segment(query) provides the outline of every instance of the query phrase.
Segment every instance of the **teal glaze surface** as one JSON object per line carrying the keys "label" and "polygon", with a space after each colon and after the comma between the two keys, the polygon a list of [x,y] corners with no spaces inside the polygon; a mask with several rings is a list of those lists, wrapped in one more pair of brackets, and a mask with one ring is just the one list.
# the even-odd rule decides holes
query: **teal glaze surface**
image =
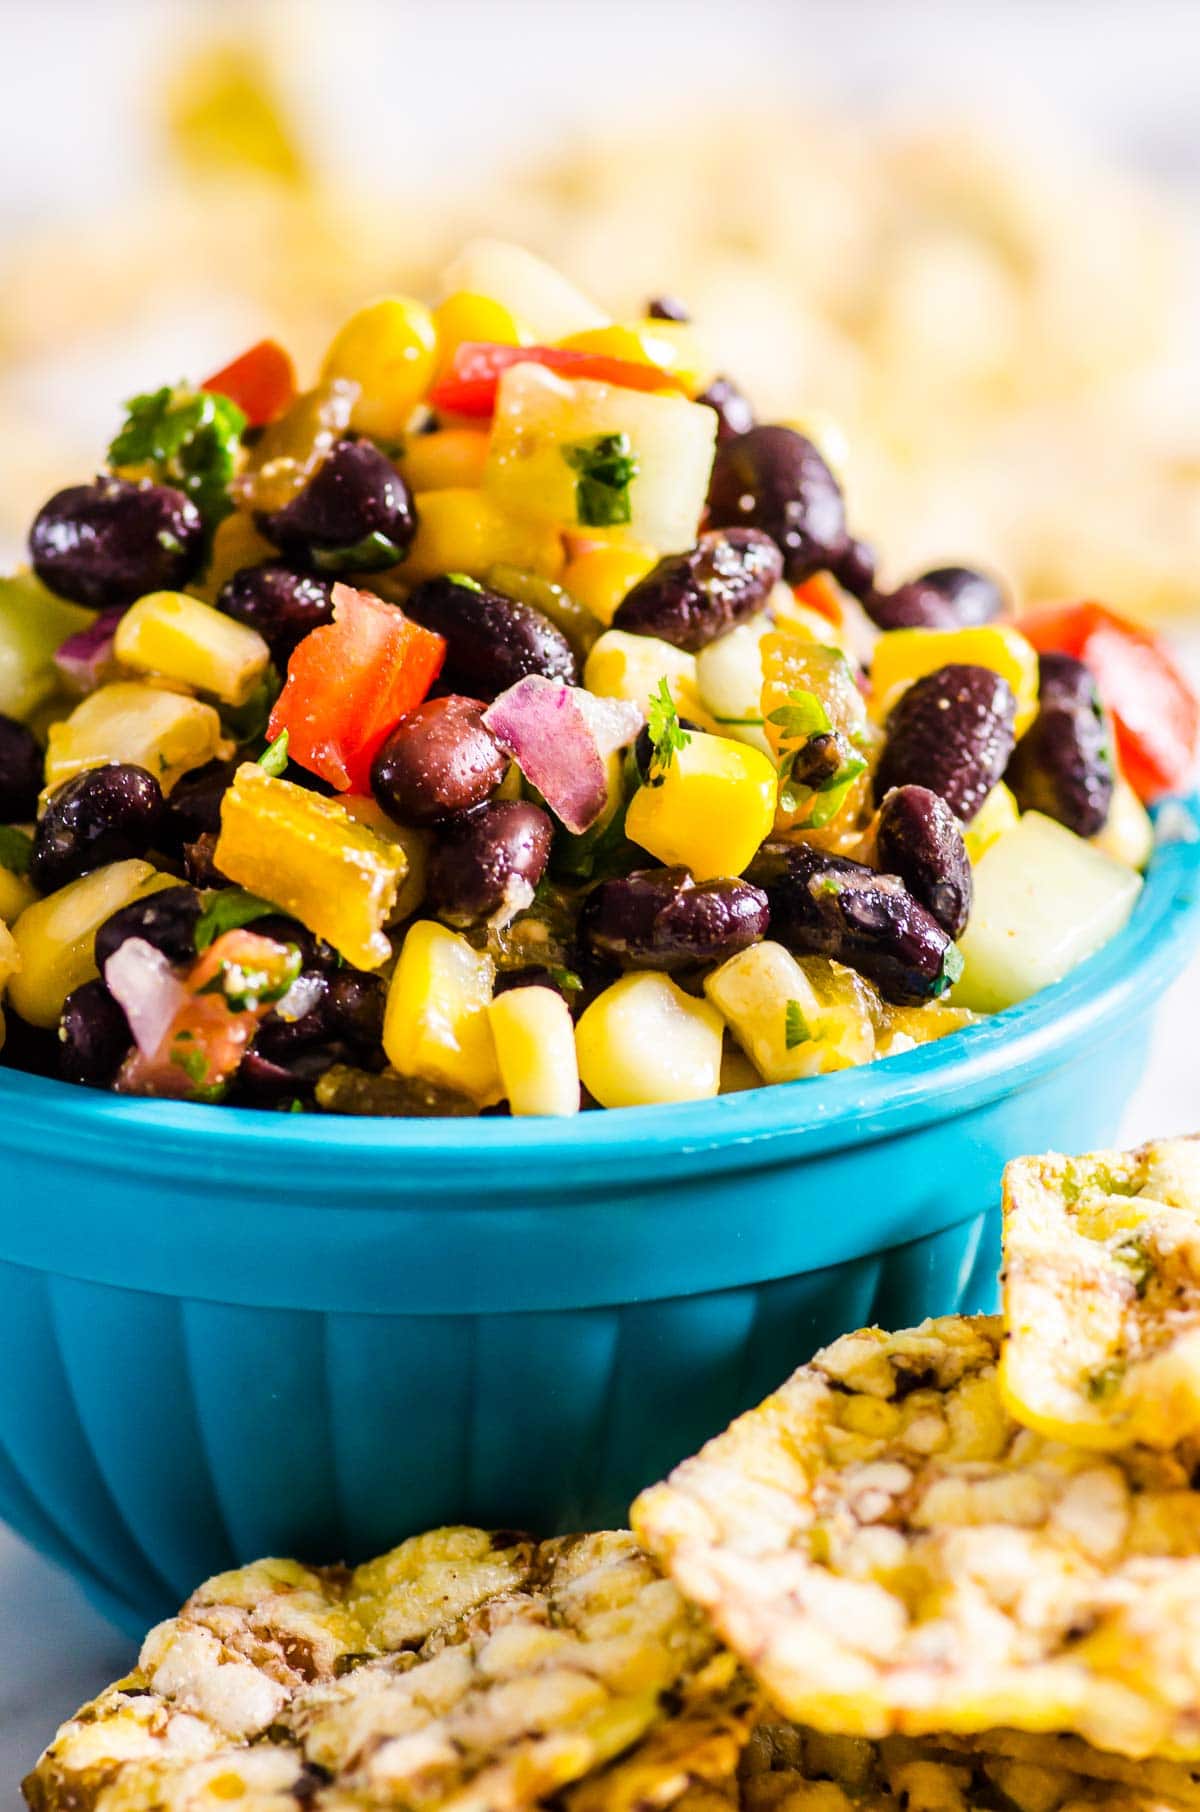
{"label": "teal glaze surface", "polygon": [[1174,805],[1130,926],[1062,984],[969,1032],[862,1069],[682,1107],[610,1111],[574,1122],[334,1120],[128,1101],[0,1071],[0,1514],[130,1628],[168,1612],[206,1574],[269,1552],[357,1559],[442,1520],[530,1526],[542,1533],[623,1521],[634,1492],[772,1388],[822,1341],[872,1320],[900,1326],[932,1313],[994,1307],[1000,1167],[1011,1154],[1050,1147],[1080,1150],[1108,1142],[1143,1065],[1154,1003],[1196,940],[1200,853],[1192,811]]}

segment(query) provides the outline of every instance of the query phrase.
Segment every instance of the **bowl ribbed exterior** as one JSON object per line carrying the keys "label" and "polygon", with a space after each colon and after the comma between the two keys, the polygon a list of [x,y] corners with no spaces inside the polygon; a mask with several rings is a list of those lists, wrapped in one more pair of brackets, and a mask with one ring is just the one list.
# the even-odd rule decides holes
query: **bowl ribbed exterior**
{"label": "bowl ribbed exterior", "polygon": [[1131,927],[1063,985],[969,1034],[862,1071],[685,1108],[598,1115],[579,1125],[323,1122],[123,1101],[0,1073],[0,1516],[74,1575],[117,1620],[134,1629],[170,1611],[204,1575],[268,1552],[357,1560],[420,1528],[460,1520],[554,1531],[622,1522],[634,1493],[773,1387],[820,1344],[851,1327],[994,1306],[1000,1166],[1014,1152],[1106,1144],[1145,1060],[1152,1005],[1194,937],[1200,844],[1183,840],[1160,849]]}

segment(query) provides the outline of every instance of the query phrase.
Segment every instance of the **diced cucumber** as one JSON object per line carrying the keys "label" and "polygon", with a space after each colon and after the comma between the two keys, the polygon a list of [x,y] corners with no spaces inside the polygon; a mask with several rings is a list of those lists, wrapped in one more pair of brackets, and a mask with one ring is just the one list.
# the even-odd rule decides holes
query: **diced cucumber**
{"label": "diced cucumber", "polygon": [[48,591],[30,571],[0,578],[0,713],[25,720],[57,690],[60,678],[52,660],[55,651],[65,639],[94,623],[94,613],[67,602]]}
{"label": "diced cucumber", "polygon": [[959,945],[965,968],[951,995],[952,1004],[986,1012],[1003,1010],[1058,980],[1106,943],[1127,921],[1142,884],[1138,874],[1041,813],[1027,812],[982,855],[975,869],[975,896],[968,925]]}
{"label": "diced cucumber", "polygon": [[761,640],[772,626],[765,615],[738,627],[701,650],[695,660],[701,700],[723,734],[760,749],[770,757],[772,752],[761,724],[761,699],[763,680]]}

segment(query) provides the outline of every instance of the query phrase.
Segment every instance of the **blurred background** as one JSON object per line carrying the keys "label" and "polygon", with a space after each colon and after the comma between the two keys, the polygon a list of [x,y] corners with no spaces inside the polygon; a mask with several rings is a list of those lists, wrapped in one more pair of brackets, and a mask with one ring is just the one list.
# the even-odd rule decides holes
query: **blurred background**
{"label": "blurred background", "polygon": [[[523,239],[623,314],[665,289],[684,297],[706,325],[717,359],[765,411],[808,419],[845,470],[855,524],[879,543],[887,578],[953,560],[994,565],[1026,596],[1096,594],[1139,616],[1200,623],[1200,10],[1187,0],[549,0],[0,0],[0,556],[17,559],[31,515],[54,487],[89,475],[134,392],[211,370],[264,333],[284,338],[309,374],[339,318],[373,291],[426,287],[456,244],[480,229]],[[15,1781],[60,1717],[129,1662],[129,1650],[66,1582],[0,1530],[0,1808],[16,1808]],[[1157,1058],[1120,1134],[1133,1140],[1196,1124],[1193,1049],[1200,964],[1163,1010]]]}
{"label": "blurred background", "polygon": [[1087,592],[1148,617],[1186,613],[1200,602],[1200,342],[1194,328],[1200,257],[1200,14],[1190,0],[944,0],[335,0],[41,0],[4,0],[6,95],[0,114],[0,549],[13,553],[43,496],[90,470],[128,393],[212,368],[262,333],[278,333],[308,368],[351,305],[381,288],[427,288],[455,244],[480,229],[522,239],[626,315],[664,288],[684,297],[705,325],[717,357],[764,411],[841,425],[855,522],[879,544],[888,577],[956,558],[993,565],[1029,597]]}

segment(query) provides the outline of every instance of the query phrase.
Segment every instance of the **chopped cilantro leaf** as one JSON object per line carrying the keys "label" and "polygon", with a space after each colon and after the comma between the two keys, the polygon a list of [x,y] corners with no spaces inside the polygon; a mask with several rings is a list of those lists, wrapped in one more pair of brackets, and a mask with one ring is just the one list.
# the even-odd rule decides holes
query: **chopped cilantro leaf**
{"label": "chopped cilantro leaf", "polygon": [[396,565],[404,558],[405,550],[379,531],[373,531],[355,543],[337,548],[311,547],[312,563],[323,573],[332,575],[344,572],[364,572],[380,570]]}
{"label": "chopped cilantro leaf", "polygon": [[247,418],[228,397],[180,385],[137,396],[128,402],[126,420],[108,448],[108,461],[113,468],[148,467],[158,479],[180,489],[193,501],[210,531],[230,510],[229,488]]}
{"label": "chopped cilantro leaf", "polygon": [[258,759],[258,764],[270,777],[277,778],[282,776],[288,765],[289,732],[286,726]]}
{"label": "chopped cilantro leaf", "polygon": [[297,946],[288,944],[282,961],[274,960],[253,964],[231,959],[223,962],[220,970],[198,991],[202,994],[221,994],[232,1012],[238,1013],[275,1003],[286,995],[300,972],[301,955]]}
{"label": "chopped cilantro leaf", "polygon": [[767,721],[781,730],[783,741],[804,744],[814,736],[829,732],[832,726],[824,707],[816,694],[806,690],[794,689],[788,694],[789,702],[767,714]]}
{"label": "chopped cilantro leaf", "polygon": [[33,847],[33,838],[14,826],[0,825],[0,867],[18,875],[25,875],[29,869]]}
{"label": "chopped cilantro leaf", "polygon": [[651,776],[660,779],[670,767],[675,755],[690,743],[692,734],[680,725],[677,709],[665,675],[648,701],[647,724],[652,749]]}
{"label": "chopped cilantro leaf", "polygon": [[274,904],[240,889],[230,888],[210,895],[196,924],[194,937],[196,952],[203,952],[224,932],[245,926],[264,916],[278,912],[279,908]]}
{"label": "chopped cilantro leaf", "polygon": [[204,1084],[208,1071],[207,1058],[202,1048],[193,1042],[185,1042],[184,1035],[180,1034],[173,1042],[170,1054],[170,1064],[182,1070],[194,1087],[199,1088]]}
{"label": "chopped cilantro leaf", "polygon": [[569,466],[579,474],[576,484],[576,517],[580,526],[605,527],[626,524],[631,521],[630,486],[638,475],[639,466],[627,434],[619,432],[563,447],[563,456]]}
{"label": "chopped cilantro leaf", "polygon": [[812,1033],[799,1002],[794,999],[789,999],[786,1005],[785,1016],[785,1048],[790,1051],[813,1037]]}
{"label": "chopped cilantro leaf", "polygon": [[[850,788],[867,767],[866,759],[852,747],[848,738],[833,729],[824,705],[814,692],[794,688],[788,695],[788,702],[770,713],[767,721],[778,728],[785,746],[779,763],[780,807],[791,816],[804,815],[804,828],[819,829],[830,823],[842,808]],[[805,753],[821,756],[815,765],[810,761],[806,772]]]}

